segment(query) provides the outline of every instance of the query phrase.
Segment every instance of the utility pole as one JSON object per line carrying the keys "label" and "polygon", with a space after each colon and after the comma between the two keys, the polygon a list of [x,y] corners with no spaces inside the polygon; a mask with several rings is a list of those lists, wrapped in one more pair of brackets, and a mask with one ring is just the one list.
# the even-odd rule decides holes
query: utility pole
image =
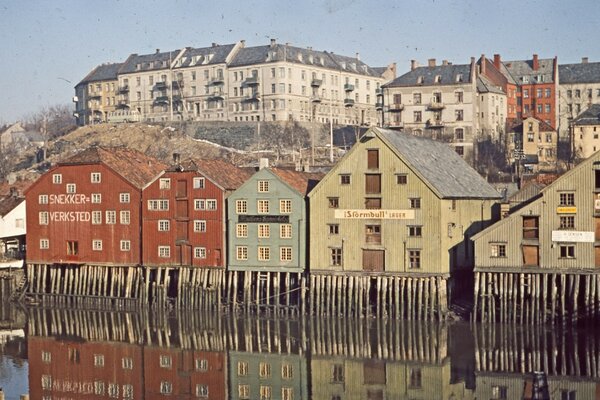
{"label": "utility pole", "polygon": [[334,163],[333,143],[333,99],[332,97],[330,104],[330,114],[329,118],[330,140],[330,163]]}
{"label": "utility pole", "polygon": [[173,72],[172,68],[171,51],[169,51],[169,75],[168,79],[170,80],[169,100],[170,108],[170,120],[172,123],[173,119]]}

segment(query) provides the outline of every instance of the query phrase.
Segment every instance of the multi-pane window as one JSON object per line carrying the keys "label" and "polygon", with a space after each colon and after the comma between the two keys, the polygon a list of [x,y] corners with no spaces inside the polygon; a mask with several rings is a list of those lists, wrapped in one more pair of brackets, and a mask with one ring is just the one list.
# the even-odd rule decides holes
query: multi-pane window
{"label": "multi-pane window", "polygon": [[92,241],[92,250],[95,251],[102,251],[102,240],[97,240],[97,239]]}
{"label": "multi-pane window", "polygon": [[206,208],[206,200],[204,199],[194,199],[194,210],[205,210]]}
{"label": "multi-pane window", "polygon": [[575,258],[575,245],[570,244],[568,245],[560,245],[560,257],[563,258]]}
{"label": "multi-pane window", "polygon": [[259,377],[262,378],[266,378],[271,376],[271,364],[266,362],[260,362],[259,365]]}
{"label": "multi-pane window", "polygon": [[292,212],[292,200],[287,199],[284,199],[280,200],[280,213],[284,214],[288,214]]}
{"label": "multi-pane window", "polygon": [[238,395],[239,399],[243,400],[244,399],[249,399],[250,397],[250,386],[246,384],[239,384],[238,387]]}
{"label": "multi-pane window", "polygon": [[160,393],[163,394],[171,394],[172,392],[172,383],[167,381],[161,381],[160,388]]}
{"label": "multi-pane window", "polygon": [[96,172],[92,172],[91,175],[91,183],[101,183],[101,173]]}
{"label": "multi-pane window", "polygon": [[42,225],[48,225],[49,223],[49,213],[45,211],[41,211],[38,215],[39,215],[39,224]]}
{"label": "multi-pane window", "polygon": [[506,257],[506,244],[490,244],[491,248],[490,249],[491,253],[491,257]]}
{"label": "multi-pane window", "polygon": [[238,361],[237,366],[237,375],[240,376],[247,376],[248,374],[248,362],[242,361]]}
{"label": "multi-pane window", "polygon": [[99,193],[92,193],[91,196],[91,203],[96,204],[100,204],[101,202],[101,194]]}
{"label": "multi-pane window", "polygon": [[120,243],[120,250],[123,251],[130,251],[131,247],[131,244],[129,240],[121,240]]}
{"label": "multi-pane window", "polygon": [[158,256],[161,258],[169,258],[170,256],[170,246],[158,246]]}
{"label": "multi-pane window", "polygon": [[270,400],[271,398],[272,393],[271,386],[261,385],[259,389],[260,399],[261,400]]}
{"label": "multi-pane window", "polygon": [[42,362],[47,364],[51,362],[51,353],[46,351],[42,351],[42,355],[41,353],[42,358]]}
{"label": "multi-pane window", "polygon": [[133,359],[129,357],[123,357],[122,360],[122,368],[125,369],[133,369]]}
{"label": "multi-pane window", "polygon": [[236,246],[236,259],[239,260],[247,260],[248,258],[248,247],[246,246]]}
{"label": "multi-pane window", "polygon": [[160,355],[159,362],[161,368],[171,368],[172,366],[172,357],[168,355]]}
{"label": "multi-pane window", "polygon": [[204,189],[205,185],[205,178],[203,177],[194,177],[193,180],[193,188],[196,189]]}
{"label": "multi-pane window", "polygon": [[419,198],[410,198],[409,200],[410,208],[413,209],[420,209],[421,207],[421,199]]}
{"label": "multi-pane window", "polygon": [[207,199],[206,202],[206,209],[209,210],[217,210],[217,201],[214,199]]}
{"label": "multi-pane window", "polygon": [[53,174],[52,179],[53,184],[61,184],[62,182],[62,174]]}
{"label": "multi-pane window", "polygon": [[236,237],[240,238],[244,238],[248,237],[248,225],[246,224],[237,224],[236,227]]}
{"label": "multi-pane window", "polygon": [[48,204],[48,195],[44,194],[40,195],[39,195],[38,199],[38,203],[41,204]]}
{"label": "multi-pane window", "polygon": [[419,250],[409,250],[409,268],[412,269],[420,269],[421,267],[421,251]]}
{"label": "multi-pane window", "polygon": [[293,366],[290,364],[285,363],[282,365],[281,374],[283,379],[292,379],[293,377]]}
{"label": "multi-pane window", "polygon": [[207,359],[203,359],[197,358],[199,359],[195,359],[195,367],[196,371],[199,371],[204,372],[208,371],[208,361]]}
{"label": "multi-pane window", "polygon": [[171,186],[171,182],[170,178],[161,178],[159,181],[159,189],[170,189]]}
{"label": "multi-pane window", "polygon": [[293,388],[291,387],[282,387],[282,395],[281,399],[284,400],[292,400],[294,399],[293,394]]}
{"label": "multi-pane window", "polygon": [[559,196],[560,203],[558,203],[562,206],[571,206],[575,205],[575,194],[573,193],[568,193],[564,192],[566,193],[560,193]]}
{"label": "multi-pane window", "polygon": [[123,399],[127,399],[127,400],[135,398],[133,396],[133,385],[129,384],[124,384],[123,387]]}
{"label": "multi-pane window", "polygon": [[120,193],[119,198],[120,203],[130,203],[130,193]]}
{"label": "multi-pane window", "polygon": [[94,362],[94,366],[97,367],[104,367],[104,355],[102,354],[94,354],[93,356]]}
{"label": "multi-pane window", "polygon": [[265,180],[259,180],[258,183],[258,192],[262,193],[269,192],[269,181]]}
{"label": "multi-pane window", "polygon": [[292,238],[292,225],[290,224],[281,224],[280,227],[280,238],[287,239]]}
{"label": "multi-pane window", "polygon": [[194,232],[206,232],[206,221],[204,220],[195,220],[194,223]]}
{"label": "multi-pane window", "polygon": [[40,249],[44,250],[49,249],[49,239],[40,239]]}
{"label": "multi-pane window", "polygon": [[259,224],[258,227],[258,237],[261,238],[269,238],[270,236],[270,225],[268,224]]}
{"label": "multi-pane window", "polygon": [[72,194],[76,193],[76,184],[70,183],[66,185],[66,191],[68,194]]}
{"label": "multi-pane window", "polygon": [[280,247],[280,261],[292,261],[292,247]]}
{"label": "multi-pane window", "polygon": [[130,223],[130,211],[128,210],[121,210],[120,213],[120,223],[123,225],[129,225]]}
{"label": "multi-pane window", "polygon": [[330,235],[335,235],[339,234],[339,224],[328,224],[328,231]]}
{"label": "multi-pane window", "polygon": [[158,231],[164,232],[170,230],[170,221],[168,220],[158,220]]}
{"label": "multi-pane window", "polygon": [[93,224],[97,225],[102,223],[102,212],[100,211],[92,211],[92,224]]}
{"label": "multi-pane window", "polygon": [[331,208],[339,208],[339,198],[337,197],[328,197],[328,207]]}
{"label": "multi-pane window", "polygon": [[169,210],[169,200],[165,199],[162,199],[158,200],[148,200],[148,210],[153,211],[164,211]]}
{"label": "multi-pane window", "polygon": [[407,174],[397,174],[396,177],[397,184],[402,185],[406,185],[407,183]]}
{"label": "multi-pane window", "polygon": [[270,248],[265,246],[259,246],[258,249],[258,260],[261,261],[269,261],[270,259]]}
{"label": "multi-pane window", "polygon": [[575,227],[575,216],[560,216],[560,222],[559,229],[574,229]]}
{"label": "multi-pane window", "polygon": [[258,213],[268,213],[269,211],[269,200],[258,200],[257,203],[257,209]]}
{"label": "multi-pane window", "polygon": [[[504,400],[508,399],[508,388],[507,386],[503,386],[493,385],[491,389],[492,389],[492,396],[491,398],[495,400]],[[563,397],[561,400],[565,399]]]}
{"label": "multi-pane window", "polygon": [[349,185],[351,182],[351,175],[349,174],[340,174],[340,184],[343,185]]}
{"label": "multi-pane window", "polygon": [[381,225],[366,225],[365,229],[365,233],[366,243],[375,244],[380,244],[381,242]]}
{"label": "multi-pane window", "polygon": [[239,214],[243,214],[247,213],[247,200],[236,200],[236,213]]}
{"label": "multi-pane window", "polygon": [[106,224],[116,224],[116,211],[114,210],[108,210],[105,212]]}
{"label": "multi-pane window", "polygon": [[112,398],[118,398],[119,396],[119,385],[115,383],[109,383],[108,386],[108,396]]}
{"label": "multi-pane window", "polygon": [[342,264],[342,248],[330,248],[330,265],[333,266],[341,266]]}
{"label": "multi-pane window", "polygon": [[422,235],[422,226],[408,226],[409,236],[412,237],[421,237]]}
{"label": "multi-pane window", "polygon": [[208,385],[204,384],[196,384],[196,397],[203,398],[208,398],[209,394],[209,392]]}
{"label": "multi-pane window", "polygon": [[332,367],[332,377],[331,381],[334,383],[344,383],[345,379],[344,372],[344,368],[343,364],[334,364]]}

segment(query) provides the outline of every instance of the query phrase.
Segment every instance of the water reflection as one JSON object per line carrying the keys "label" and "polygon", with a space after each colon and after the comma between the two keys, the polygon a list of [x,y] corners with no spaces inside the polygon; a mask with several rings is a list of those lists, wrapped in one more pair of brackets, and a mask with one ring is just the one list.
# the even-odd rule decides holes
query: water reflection
{"label": "water reflection", "polygon": [[186,313],[174,316],[164,314],[69,310],[30,309],[27,329],[30,395],[32,399],[79,399],[102,398],[137,399],[173,398],[182,399],[275,399],[289,400],[310,399],[320,400],[447,399],[514,399],[531,398],[534,389],[531,373],[538,370],[546,371],[552,399],[600,399],[599,342],[594,332],[495,325],[442,324],[433,322],[336,319],[275,319],[233,318],[216,314]]}

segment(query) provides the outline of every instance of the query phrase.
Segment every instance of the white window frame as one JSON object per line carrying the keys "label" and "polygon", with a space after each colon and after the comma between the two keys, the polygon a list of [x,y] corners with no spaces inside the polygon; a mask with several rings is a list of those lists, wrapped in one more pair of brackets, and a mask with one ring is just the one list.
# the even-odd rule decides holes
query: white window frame
{"label": "white window frame", "polygon": [[48,204],[48,200],[49,198],[47,194],[40,194],[38,198],[38,204]]}
{"label": "white window frame", "polygon": [[207,257],[207,252],[205,247],[195,247],[194,250],[194,258],[202,259],[206,259]]}
{"label": "white window frame", "polygon": [[158,246],[158,257],[161,258],[169,258],[171,257],[170,252],[170,246]]}
{"label": "white window frame", "polygon": [[123,357],[122,360],[122,369],[133,369],[133,359],[130,357]]}
{"label": "white window frame", "polygon": [[236,224],[236,237],[239,238],[247,238],[248,236],[248,224]]}
{"label": "white window frame", "polygon": [[289,262],[293,261],[293,248],[289,246],[284,246],[280,247],[280,261],[285,262]]}
{"label": "white window frame", "polygon": [[257,213],[260,214],[268,214],[270,209],[270,203],[268,199],[261,199],[257,200]]}
{"label": "white window frame", "polygon": [[52,179],[53,184],[62,184],[62,174],[53,174]]}
{"label": "white window frame", "polygon": [[116,211],[114,210],[107,210],[105,213],[105,223],[108,224],[116,224]]}
{"label": "white window frame", "polygon": [[92,225],[98,225],[102,224],[102,211],[97,210],[93,210],[91,216],[92,222],[91,220]]}
{"label": "white window frame", "polygon": [[67,184],[66,185],[66,193],[69,194],[73,194],[77,193],[76,186],[76,184],[74,183],[69,183]]}
{"label": "white window frame", "polygon": [[130,240],[121,240],[120,243],[120,250],[123,251],[130,251],[131,249],[131,244]]}
{"label": "white window frame", "polygon": [[258,180],[257,183],[257,191],[260,193],[265,193],[269,192],[269,181],[267,180]]}
{"label": "white window frame", "polygon": [[170,221],[168,220],[158,220],[157,224],[157,228],[159,232],[166,232],[170,231]]}
{"label": "white window frame", "polygon": [[94,204],[101,204],[101,193],[92,193],[91,196],[91,203]]}
{"label": "white window frame", "polygon": [[93,241],[92,239],[92,250],[95,251],[102,251],[103,247],[102,240],[98,239],[94,239]]}
{"label": "white window frame", "polygon": [[49,249],[49,239],[45,238],[41,238],[43,239],[40,239],[40,248],[41,250],[45,250]]}
{"label": "white window frame", "polygon": [[193,180],[193,189],[204,189],[205,187],[205,178],[203,177],[194,177]]}
{"label": "white window frame", "polygon": [[258,246],[257,251],[258,261],[262,261],[265,262],[270,261],[270,247],[268,246]]}
{"label": "white window frame", "polygon": [[206,208],[206,199],[194,199],[194,210],[205,210]]}
{"label": "white window frame", "polygon": [[206,199],[206,210],[214,211],[217,210],[217,200],[215,199]]}
{"label": "white window frame", "polygon": [[49,213],[46,211],[40,211],[39,214],[39,225],[48,225],[49,223]]}
{"label": "white window frame", "polygon": [[246,246],[236,246],[236,260],[243,261],[249,260],[248,259],[248,247]]}
{"label": "white window frame", "polygon": [[90,182],[93,183],[101,183],[101,173],[99,172],[91,172],[90,177]]}
{"label": "white window frame", "polygon": [[203,233],[207,231],[207,227],[206,220],[194,220],[194,232],[199,232]]}
{"label": "white window frame", "polygon": [[283,214],[288,214],[292,213],[292,200],[290,199],[280,199],[280,213]]}
{"label": "white window frame", "polygon": [[169,178],[160,178],[159,181],[159,189],[163,190],[170,189],[171,187],[171,179]]}
{"label": "white window frame", "polygon": [[167,355],[161,354],[159,358],[159,364],[161,368],[165,368],[169,369],[172,368],[172,357],[169,355]]}
{"label": "white window frame", "polygon": [[247,206],[247,200],[241,199],[237,200],[236,201],[236,214],[246,214],[248,209]]}
{"label": "white window frame", "polygon": [[120,192],[119,199],[120,203],[130,203],[130,193],[126,192],[122,192],[121,194]]}
{"label": "white window frame", "polygon": [[270,225],[268,224],[258,224],[258,230],[257,228],[258,238],[270,238]]}
{"label": "white window frame", "polygon": [[121,210],[120,213],[120,224],[125,225],[129,225],[130,223],[130,211],[128,210]]}

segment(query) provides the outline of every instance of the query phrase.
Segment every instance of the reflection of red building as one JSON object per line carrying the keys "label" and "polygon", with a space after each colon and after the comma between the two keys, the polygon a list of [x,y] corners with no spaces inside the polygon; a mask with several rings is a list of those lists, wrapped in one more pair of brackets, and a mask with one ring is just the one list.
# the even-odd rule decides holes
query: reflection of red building
{"label": "reflection of red building", "polygon": [[172,348],[144,347],[144,358],[145,398],[151,399],[163,396],[174,396],[178,399],[191,399],[204,398],[225,400],[227,395],[227,373],[225,352],[219,352],[184,350]]}
{"label": "reflection of red building", "polygon": [[106,398],[135,399],[140,398],[143,391],[143,375],[142,346],[113,342],[83,342],[67,340],[58,340],[54,337],[30,337],[28,339],[29,369],[29,390],[31,399],[44,399],[46,395],[55,398],[86,399],[102,399]]}
{"label": "reflection of red building", "polygon": [[142,197],[143,229],[144,244],[143,251],[143,263],[148,266],[161,265],[184,265],[225,267],[225,199],[229,193],[241,185],[249,175],[244,171],[222,160],[201,160],[189,161],[182,164],[176,159],[176,165],[157,177],[144,189]]}

